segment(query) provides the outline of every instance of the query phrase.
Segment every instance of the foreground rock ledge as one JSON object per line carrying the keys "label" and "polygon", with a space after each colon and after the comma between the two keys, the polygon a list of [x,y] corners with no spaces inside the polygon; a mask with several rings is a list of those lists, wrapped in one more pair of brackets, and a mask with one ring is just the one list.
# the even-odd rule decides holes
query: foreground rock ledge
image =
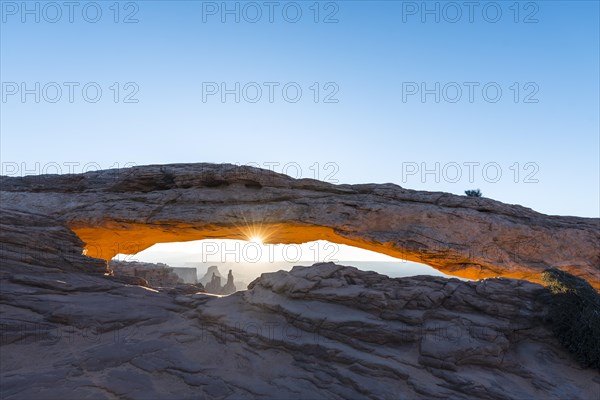
{"label": "foreground rock ledge", "polygon": [[332,264],[319,264],[312,267],[296,267],[290,272],[264,274],[250,285],[250,289],[224,298],[201,294],[176,296],[111,281],[100,275],[58,271],[33,274],[7,274],[2,276],[1,319],[2,331],[0,374],[0,398],[5,399],[118,399],[314,399],[318,398],[341,399],[593,399],[600,389],[600,377],[596,370],[582,370],[557,342],[545,324],[544,289],[538,284],[512,279],[494,279],[472,282],[428,276],[392,279],[375,273]]}
{"label": "foreground rock ledge", "polygon": [[392,184],[336,185],[308,179],[297,180],[267,170],[223,164],[178,164],[159,166],[144,166],[121,170],[109,170],[76,175],[35,176],[19,178],[0,177],[1,207],[17,212],[41,215],[54,221],[55,229],[71,228],[84,243],[89,256],[108,260],[118,253],[136,253],[158,242],[222,238],[246,239],[258,230],[270,243],[299,243],[320,239],[351,245],[430,265],[447,274],[474,279],[499,276],[539,281],[540,272],[549,267],[556,267],[587,280],[596,288],[600,288],[600,219],[545,215],[517,205],[509,205],[486,198],[472,198],[444,193],[408,190]]}

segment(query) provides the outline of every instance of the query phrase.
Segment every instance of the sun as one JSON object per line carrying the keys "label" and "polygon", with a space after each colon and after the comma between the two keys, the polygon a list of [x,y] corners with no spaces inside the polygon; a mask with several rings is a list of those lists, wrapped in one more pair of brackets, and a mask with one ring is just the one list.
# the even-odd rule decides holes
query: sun
{"label": "sun", "polygon": [[263,238],[259,236],[255,235],[249,238],[250,243],[251,242],[259,244],[263,244]]}
{"label": "sun", "polygon": [[242,216],[244,224],[237,227],[240,231],[241,238],[253,243],[264,245],[272,242],[273,236],[278,229],[272,226],[268,226],[260,222],[249,222],[246,217]]}

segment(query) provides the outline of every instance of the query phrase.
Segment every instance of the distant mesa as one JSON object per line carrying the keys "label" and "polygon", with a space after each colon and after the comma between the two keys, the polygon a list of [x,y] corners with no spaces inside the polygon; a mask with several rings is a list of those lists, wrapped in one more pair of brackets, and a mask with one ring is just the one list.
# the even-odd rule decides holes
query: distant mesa
{"label": "distant mesa", "polygon": [[172,267],[163,263],[153,263],[133,261],[126,261],[110,260],[109,267],[114,280],[130,284],[137,284],[157,289],[167,289],[171,293],[192,293],[203,292],[220,295],[228,295],[237,291],[237,287],[245,289],[247,285],[242,282],[234,282],[234,277],[231,269],[223,286],[222,282],[224,279],[217,266],[210,266],[204,276],[199,281],[197,278],[197,268],[193,267]]}
{"label": "distant mesa", "polygon": [[192,267],[169,267],[184,283],[189,284],[198,284],[197,277],[197,269]]}
{"label": "distant mesa", "polygon": [[211,281],[213,276],[213,274],[220,278],[223,278],[217,266],[213,265],[214,266],[209,266],[207,271],[205,275],[201,278],[199,279],[199,283],[206,287]]}
{"label": "distant mesa", "polygon": [[152,263],[132,261],[125,261],[111,260],[109,263],[109,268],[115,279],[124,282],[129,281],[134,282],[134,279],[138,279],[146,286],[159,289],[162,288],[171,289],[176,288],[180,291],[189,292],[204,292],[205,290],[202,284],[197,283],[197,272],[196,268],[188,268],[172,267],[163,263]]}
{"label": "distant mesa", "polygon": [[207,293],[222,295],[228,295],[233,293],[237,291],[236,285],[234,283],[234,277],[232,271],[233,270],[229,270],[227,280],[224,286],[221,286],[221,282],[222,276],[219,271],[217,266],[210,266],[207,271],[203,278],[200,279],[200,283],[207,282],[203,284]]}

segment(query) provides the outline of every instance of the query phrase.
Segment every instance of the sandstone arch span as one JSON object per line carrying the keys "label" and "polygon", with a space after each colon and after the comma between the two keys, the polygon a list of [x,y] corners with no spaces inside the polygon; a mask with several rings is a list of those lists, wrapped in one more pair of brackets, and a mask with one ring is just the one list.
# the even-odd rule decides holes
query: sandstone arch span
{"label": "sandstone arch span", "polygon": [[175,164],[136,167],[124,170],[108,170],[76,175],[62,175],[15,178],[1,177],[2,207],[46,215],[69,227],[85,242],[88,255],[108,259],[118,253],[135,253],[156,243],[214,238],[246,239],[253,230],[261,230],[270,243],[300,243],[320,239],[355,246],[430,265],[445,273],[474,279],[499,276],[539,281],[539,274],[547,267],[558,267],[583,278],[600,289],[600,219],[545,215],[519,205],[509,205],[486,198],[472,198],[437,192],[414,191],[390,184],[335,185],[308,179],[298,180],[266,170],[225,164]]}

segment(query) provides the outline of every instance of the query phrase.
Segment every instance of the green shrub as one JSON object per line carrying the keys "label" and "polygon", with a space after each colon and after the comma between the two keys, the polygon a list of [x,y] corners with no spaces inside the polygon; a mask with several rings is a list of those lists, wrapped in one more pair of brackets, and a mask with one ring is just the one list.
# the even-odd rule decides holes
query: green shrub
{"label": "green shrub", "polygon": [[476,190],[466,190],[465,193],[467,196],[472,197],[482,197],[482,192],[478,189],[474,189]]}
{"label": "green shrub", "polygon": [[573,354],[582,366],[600,369],[600,296],[592,286],[583,279],[574,276],[558,269],[553,268],[543,271],[542,280],[551,294],[549,317],[553,326],[554,333],[562,344]]}

